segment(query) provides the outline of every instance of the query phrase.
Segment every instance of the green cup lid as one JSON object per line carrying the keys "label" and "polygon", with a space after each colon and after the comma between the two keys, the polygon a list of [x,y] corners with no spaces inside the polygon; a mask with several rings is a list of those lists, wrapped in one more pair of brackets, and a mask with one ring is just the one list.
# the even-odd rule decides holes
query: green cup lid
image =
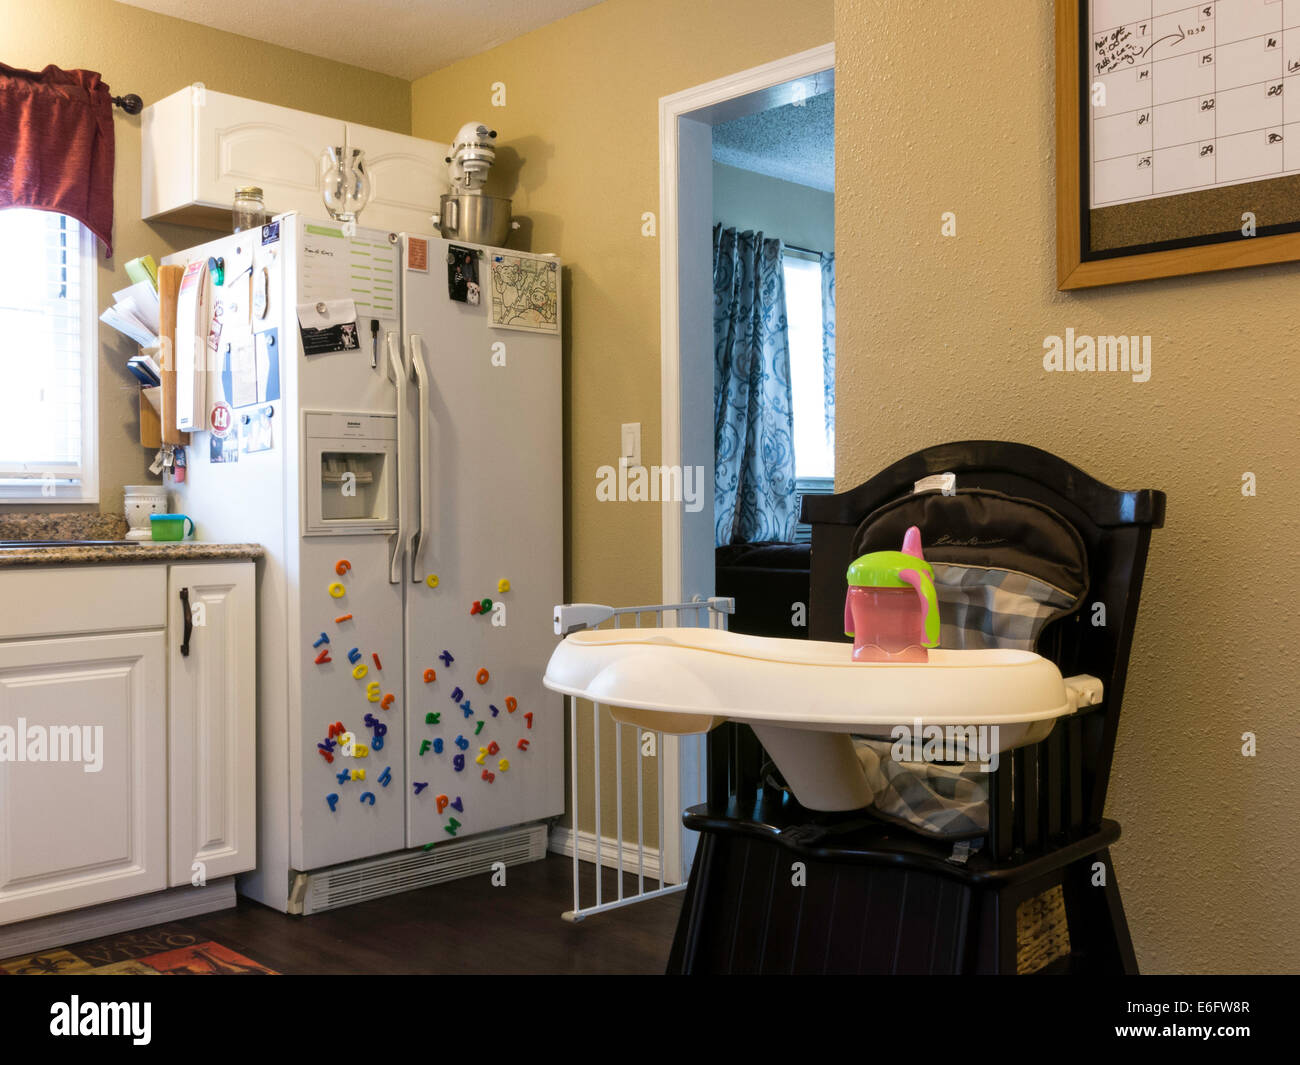
{"label": "green cup lid", "polygon": [[911,569],[925,574],[933,580],[933,571],[931,565],[923,559],[901,551],[879,551],[863,555],[852,562],[847,571],[847,581],[850,586],[910,588],[909,584],[898,576],[901,571]]}

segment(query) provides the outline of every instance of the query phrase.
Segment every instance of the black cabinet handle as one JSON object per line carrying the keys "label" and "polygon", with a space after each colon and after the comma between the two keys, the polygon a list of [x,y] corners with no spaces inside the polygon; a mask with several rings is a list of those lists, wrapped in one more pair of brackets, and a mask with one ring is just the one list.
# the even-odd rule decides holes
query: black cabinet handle
{"label": "black cabinet handle", "polygon": [[183,606],[183,636],[180,648],[181,656],[188,656],[190,642],[193,630],[193,621],[188,588],[182,588],[179,593]]}

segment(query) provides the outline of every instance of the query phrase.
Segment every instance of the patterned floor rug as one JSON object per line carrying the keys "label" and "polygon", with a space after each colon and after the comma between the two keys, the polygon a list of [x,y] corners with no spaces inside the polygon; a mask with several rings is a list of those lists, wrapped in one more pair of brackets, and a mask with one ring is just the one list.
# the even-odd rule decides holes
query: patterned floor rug
{"label": "patterned floor rug", "polygon": [[153,929],[125,933],[0,961],[0,975],[277,975],[274,971],[214,941],[206,941],[184,930],[164,925]]}

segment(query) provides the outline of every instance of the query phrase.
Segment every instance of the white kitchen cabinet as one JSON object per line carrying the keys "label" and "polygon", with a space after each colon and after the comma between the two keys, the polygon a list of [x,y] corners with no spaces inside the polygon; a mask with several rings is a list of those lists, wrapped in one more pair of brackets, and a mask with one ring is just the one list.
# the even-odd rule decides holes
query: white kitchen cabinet
{"label": "white kitchen cabinet", "polygon": [[[256,609],[253,561],[221,561],[143,565],[32,566],[0,570],[0,894],[0,926],[226,877],[255,867]],[[192,623],[186,639],[186,601]]]}
{"label": "white kitchen cabinet", "polygon": [[428,233],[434,231],[430,216],[438,211],[440,194],[448,190],[446,158],[450,150],[448,145],[388,131],[348,123],[348,145],[365,151],[366,170],[372,179],[372,194],[369,204],[359,215],[358,224],[395,232]]}
{"label": "white kitchen cabinet", "polygon": [[261,186],[269,214],[298,211],[313,219],[326,217],[319,190],[319,160],[324,147],[346,143],[365,150],[373,185],[372,200],[358,218],[361,225],[393,231],[429,232],[441,192],[445,191],[448,145],[216,92],[196,83],[153,104],[142,112],[142,216],[147,220],[166,220],[229,233],[235,188],[246,185]]}
{"label": "white kitchen cabinet", "polygon": [[[253,566],[245,563],[198,563],[170,567],[168,576],[169,748],[169,884],[176,887],[249,871],[255,864],[255,604]],[[193,620],[189,628],[184,624],[187,603]]]}
{"label": "white kitchen cabinet", "polygon": [[142,112],[142,216],[147,220],[162,220],[230,232],[234,190],[247,184],[262,187],[269,214],[298,209],[315,216],[324,212],[319,193],[319,158],[326,145],[341,144],[345,129],[342,121],[208,90],[196,83],[152,105]]}
{"label": "white kitchen cabinet", "polygon": [[[9,749],[0,763],[0,925],[159,890],[166,886],[167,817],[166,700],[164,635],[159,631],[84,635],[67,638],[0,642],[0,739],[20,746],[19,732],[26,738],[26,750]],[[37,735],[46,737],[43,758],[55,753],[78,758],[65,761],[31,760]]]}

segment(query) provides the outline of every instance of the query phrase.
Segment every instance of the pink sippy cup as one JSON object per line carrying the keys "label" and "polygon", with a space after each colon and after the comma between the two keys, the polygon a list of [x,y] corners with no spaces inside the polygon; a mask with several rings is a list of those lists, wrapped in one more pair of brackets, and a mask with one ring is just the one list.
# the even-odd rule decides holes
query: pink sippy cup
{"label": "pink sippy cup", "polygon": [[854,637],[853,660],[860,662],[928,662],[927,648],[937,646],[939,637],[939,614],[932,567],[923,559],[919,529],[913,525],[906,531],[901,551],[878,551],[861,556],[850,565],[847,576],[849,586],[845,606],[845,633]]}

